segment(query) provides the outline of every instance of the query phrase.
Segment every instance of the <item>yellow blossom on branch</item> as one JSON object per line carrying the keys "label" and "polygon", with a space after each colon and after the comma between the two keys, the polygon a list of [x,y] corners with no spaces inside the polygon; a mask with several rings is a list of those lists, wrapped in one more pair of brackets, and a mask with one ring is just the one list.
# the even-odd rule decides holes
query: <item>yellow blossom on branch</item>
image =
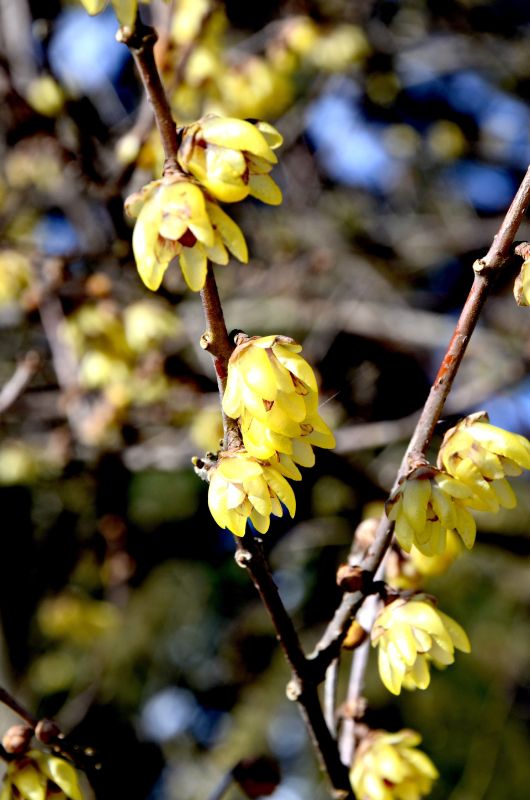
{"label": "yellow blossom on branch", "polygon": [[386,583],[395,589],[417,589],[423,585],[426,578],[442,574],[447,571],[457,558],[461,555],[463,548],[461,538],[453,531],[448,529],[445,550],[441,553],[427,556],[420,552],[416,547],[412,546],[410,553],[405,553],[400,549],[391,550],[386,561]]}
{"label": "yellow blossom on branch", "polygon": [[266,533],[269,527],[271,514],[279,517],[283,516],[283,505],[294,516],[296,505],[294,493],[286,479],[271,465],[260,462],[241,449],[220,453],[217,464],[210,471],[208,502],[211,514],[220,527],[227,528],[235,535],[244,536],[248,519],[259,533]]}
{"label": "yellow blossom on branch", "polygon": [[394,694],[398,695],[403,687],[407,689],[426,689],[430,682],[430,661],[440,668],[453,663],[455,648],[464,652],[470,652],[469,640],[463,628],[451,618],[437,609],[432,601],[424,595],[418,594],[409,599],[400,598],[391,602],[377,616],[371,635],[372,645],[378,647],[378,666],[381,679],[386,688]]}
{"label": "yellow blossom on branch", "polygon": [[177,175],[171,175],[152,182],[126,200],[125,207],[130,216],[137,217],[133,235],[133,249],[139,274],[147,287],[152,290],[157,290],[172,259],[178,256],[183,275],[190,289],[198,291],[203,287],[206,277],[208,259],[219,264],[228,264],[228,251],[245,264],[248,259],[247,246],[242,232],[233,220],[215,203],[208,201],[199,186]]}
{"label": "yellow blossom on branch", "polygon": [[12,800],[16,798],[23,800],[66,800],[83,800],[83,794],[79,785],[79,777],[74,767],[67,760],[36,750],[29,750],[26,754],[9,762],[0,794],[0,800]]}
{"label": "yellow blossom on branch", "polygon": [[519,306],[530,306],[530,260],[526,258],[522,265],[520,272],[515,281],[514,286],[514,296],[516,301]]}
{"label": "yellow blossom on branch", "polygon": [[422,554],[429,556],[443,553],[446,547],[447,532],[453,530],[457,532],[468,549],[474,545],[476,533],[476,523],[464,504],[467,498],[471,498],[472,492],[467,485],[444,473],[429,466],[421,466],[411,472],[388,501],[387,512],[389,520],[395,521],[395,532],[399,545],[408,553],[414,544]]}
{"label": "yellow blossom on branch", "polygon": [[350,775],[351,784],[358,800],[419,800],[431,791],[432,785],[438,776],[438,771],[427,755],[416,749],[421,742],[420,735],[411,730],[405,729],[392,734],[382,730],[370,731],[357,748]]}
{"label": "yellow blossom on branch", "polygon": [[269,459],[281,453],[280,461],[286,469],[294,470],[294,463],[309,467],[313,466],[315,459],[312,447],[332,448],[335,443],[333,435],[318,413],[318,388],[313,369],[300,354],[302,347],[288,337],[277,335],[262,337],[239,337],[239,343],[229,359],[227,385],[223,400],[223,409],[230,418],[239,419],[244,445],[248,452],[256,458]]}
{"label": "yellow blossom on branch", "polygon": [[467,417],[446,433],[440,449],[438,461],[439,465],[471,491],[471,495],[462,501],[469,507],[481,511],[497,512],[500,507],[513,508],[516,504],[516,498],[512,488],[506,478],[520,475],[524,469],[530,469],[530,442],[523,436],[506,431],[489,423],[489,418],[485,412],[478,412]]}
{"label": "yellow blossom on branch", "polygon": [[213,197],[224,202],[237,202],[250,195],[271,205],[278,205],[282,199],[281,191],[268,174],[278,159],[273,151],[282,144],[282,137],[272,125],[259,121],[254,123],[234,118],[209,115],[181,130],[178,161],[184,171],[192,174],[207,190]]}

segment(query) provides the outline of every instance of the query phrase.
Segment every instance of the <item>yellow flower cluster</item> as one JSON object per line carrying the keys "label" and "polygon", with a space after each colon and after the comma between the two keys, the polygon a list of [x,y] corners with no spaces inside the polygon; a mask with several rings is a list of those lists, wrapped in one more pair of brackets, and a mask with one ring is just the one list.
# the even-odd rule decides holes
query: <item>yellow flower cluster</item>
{"label": "yellow flower cluster", "polygon": [[467,417],[446,433],[439,454],[439,465],[460,482],[471,490],[471,497],[464,499],[465,504],[470,508],[481,511],[497,512],[500,507],[513,508],[516,504],[516,497],[506,477],[519,476],[524,469],[530,469],[530,442],[523,436],[506,431],[490,424],[486,413],[479,412]]}
{"label": "yellow flower cluster", "polygon": [[180,130],[178,161],[184,171],[193,175],[210,194],[218,200],[230,203],[240,201],[250,195],[271,205],[279,205],[282,199],[281,192],[269,174],[278,157],[272,151],[282,145],[282,137],[272,125],[258,120],[255,124],[239,119],[210,115]]}
{"label": "yellow flower cluster", "polygon": [[152,290],[158,289],[170,262],[177,256],[187,285],[198,292],[205,284],[208,259],[217,264],[227,264],[231,253],[245,264],[248,260],[247,246],[240,228],[214,201],[236,202],[252,195],[269,204],[281,203],[281,192],[268,173],[277,159],[273,152],[283,142],[280,134],[267,123],[252,123],[230,118],[207,117],[181,130],[178,158],[182,172],[169,174],[150,183],[125,201],[126,212],[137,219],[133,235],[133,249],[139,273],[146,286]]}
{"label": "yellow flower cluster", "polygon": [[454,530],[459,534],[467,548],[472,548],[476,534],[476,525],[472,516],[462,503],[472,495],[472,490],[451,477],[428,466],[423,466],[414,470],[389,500],[388,519],[395,521],[395,533],[399,544],[406,552],[410,552],[413,545],[424,555],[431,556],[443,553],[446,548],[447,531]]}
{"label": "yellow flower cluster", "polygon": [[357,748],[350,775],[351,784],[357,800],[419,800],[431,791],[432,785],[438,776],[438,772],[431,760],[422,752],[416,749],[421,742],[420,735],[411,730],[405,729],[392,734],[382,730],[370,731]]}
{"label": "yellow flower cluster", "polygon": [[244,536],[248,518],[259,533],[266,533],[269,527],[271,513],[280,518],[283,514],[282,503],[293,518],[296,506],[294,492],[285,478],[272,466],[266,463],[261,463],[243,450],[219,453],[218,462],[210,477],[208,504],[213,517],[220,527],[227,528],[237,536]]}
{"label": "yellow flower cluster", "polygon": [[301,480],[301,473],[296,465],[311,466],[316,462],[312,446],[330,448],[334,446],[334,436],[318,413],[318,390],[313,370],[300,354],[301,346],[285,336],[249,337],[239,334],[237,345],[229,361],[227,383],[222,407],[228,416],[239,421],[243,442],[243,449],[220,454],[218,463],[210,472],[209,504],[212,515],[218,524],[240,536],[244,535],[247,518],[261,534],[268,530],[270,513],[281,517],[284,505],[293,517],[295,510],[294,494],[286,478]]}
{"label": "yellow flower cluster", "polygon": [[312,447],[332,448],[336,444],[333,435],[318,413],[318,388],[313,370],[301,354],[301,346],[288,337],[273,335],[264,337],[239,337],[238,344],[229,360],[226,390],[223,399],[223,409],[229,417],[239,420],[244,445],[248,453],[259,459],[276,459],[276,468],[292,478],[300,479],[301,475],[295,464],[310,468],[316,462]]}
{"label": "yellow flower cluster", "polygon": [[430,682],[430,661],[439,667],[444,667],[454,662],[454,654],[455,648],[464,652],[470,652],[470,645],[467,635],[458,623],[435,607],[433,602],[426,595],[418,594],[409,599],[402,598],[392,601],[378,615],[371,633],[372,645],[378,647],[378,667],[382,682],[391,693],[398,695],[403,687],[407,689],[426,689]]}
{"label": "yellow flower cluster", "polygon": [[389,519],[395,522],[395,532],[398,543],[408,553],[414,545],[424,556],[442,555],[445,551],[447,532],[452,531],[459,535],[467,548],[472,548],[475,539],[476,524],[469,510],[496,512],[502,507],[513,508],[516,504],[516,497],[506,477],[519,476],[523,469],[530,469],[530,442],[522,436],[491,425],[486,413],[480,412],[467,417],[446,433],[438,457],[438,469],[428,466],[421,466],[411,472],[388,501],[387,510]]}
{"label": "yellow flower cluster", "polygon": [[12,800],[16,798],[23,800],[67,800],[83,800],[83,794],[79,785],[79,777],[73,766],[65,760],[37,750],[30,750],[24,755],[8,762],[7,770],[2,788],[0,792],[0,800]]}

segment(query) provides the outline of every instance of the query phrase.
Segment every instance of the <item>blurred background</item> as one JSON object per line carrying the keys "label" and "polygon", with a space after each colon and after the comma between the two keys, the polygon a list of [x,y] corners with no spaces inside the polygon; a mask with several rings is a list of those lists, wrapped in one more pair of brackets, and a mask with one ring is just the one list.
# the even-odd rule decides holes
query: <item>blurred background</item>
{"label": "blurred background", "polygon": [[[190,458],[216,448],[222,431],[211,360],[198,345],[204,324],[198,296],[187,291],[178,266],[172,267],[156,296],[143,287],[135,268],[123,198],[160,174],[162,154],[128,51],[114,40],[117,24],[112,7],[91,18],[78,2],[0,0],[0,426],[0,497],[3,525],[0,571],[0,682],[40,715],[53,716],[77,741],[96,750],[91,778],[98,800],[208,800],[225,773],[242,758],[267,755],[279,761],[282,775],[274,800],[323,800],[328,797],[297,709],[284,698],[289,672],[253,586],[233,561],[234,543],[209,517],[205,486],[192,471]],[[316,643],[339,598],[334,572],[346,556],[358,522],[377,513],[386,496],[471,282],[473,260],[484,255],[530,160],[530,7],[520,0],[291,0],[156,2],[141,11],[159,30],[157,57],[177,120],[184,123],[208,112],[273,121],[286,139],[275,174],[285,199],[278,209],[250,201],[229,208],[246,234],[251,255],[249,266],[215,267],[229,329],[294,336],[321,377],[322,414],[337,432],[337,450],[317,452],[317,464],[295,488],[298,506],[295,521],[275,520],[264,542],[281,593],[308,650]],[[424,585],[469,632],[474,650],[445,672],[435,672],[430,690],[389,697],[370,663],[367,688],[369,724],[389,730],[413,727],[442,774],[431,795],[434,800],[524,800],[530,780],[529,723],[530,492],[528,478],[515,479],[517,510],[480,517],[478,545]],[[485,408],[494,424],[530,436],[530,313],[516,306],[511,289],[521,261],[514,258],[489,300],[433,443],[433,459],[444,430],[465,414]],[[12,718],[2,708],[0,719],[5,728]],[[228,800],[245,796],[235,785]]]}

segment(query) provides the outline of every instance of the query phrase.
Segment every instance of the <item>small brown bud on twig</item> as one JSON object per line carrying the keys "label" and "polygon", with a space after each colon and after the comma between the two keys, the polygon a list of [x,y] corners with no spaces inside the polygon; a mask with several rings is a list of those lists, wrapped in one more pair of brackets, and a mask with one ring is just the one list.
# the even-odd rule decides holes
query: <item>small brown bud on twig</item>
{"label": "small brown bud on twig", "polygon": [[12,726],[7,730],[2,739],[2,743],[5,750],[11,754],[22,754],[27,751],[34,733],[33,729],[28,724],[17,724]]}
{"label": "small brown bud on twig", "polygon": [[64,735],[55,722],[49,719],[42,719],[37,724],[35,730],[35,734],[37,738],[41,743],[46,745],[55,743],[59,739],[64,738]]}
{"label": "small brown bud on twig", "polygon": [[350,592],[361,591],[366,592],[369,588],[372,582],[373,575],[359,566],[351,566],[348,564],[343,564],[338,569],[336,578],[338,586],[345,591]]}
{"label": "small brown bud on twig", "polygon": [[353,650],[365,641],[368,633],[357,621],[353,621],[342,644],[343,649]]}

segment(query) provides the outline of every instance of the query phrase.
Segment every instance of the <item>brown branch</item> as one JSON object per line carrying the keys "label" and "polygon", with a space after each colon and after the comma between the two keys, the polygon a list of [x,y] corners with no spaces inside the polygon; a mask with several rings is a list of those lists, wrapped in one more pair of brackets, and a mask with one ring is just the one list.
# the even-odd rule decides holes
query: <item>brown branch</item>
{"label": "brown branch", "polygon": [[[530,172],[529,168],[485,257],[473,265],[475,274],[472,286],[456,327],[433,384],[400,467],[393,489],[404,479],[417,459],[424,455],[430,444],[434,430],[454,381],[471,336],[475,328],[493,282],[509,257],[515,236],[530,203]],[[311,655],[317,674],[323,677],[328,666],[337,655],[352,620],[365,599],[366,592],[358,591],[351,593],[345,593],[330,623]],[[371,574],[375,574],[392,540],[394,525],[383,515],[379,524],[374,541],[361,562],[361,567]]]}
{"label": "brown branch", "polygon": [[41,360],[39,355],[34,351],[29,351],[17,365],[15,370],[12,376],[4,385],[0,391],[0,414],[6,412],[17,400],[31,381],[40,366]]}
{"label": "brown branch", "polygon": [[[322,764],[337,795],[344,799],[353,798],[347,767],[341,762],[337,744],[325,721],[318,693],[318,684],[311,679],[312,671],[302,649],[291,619],[282,602],[262,550],[251,534],[247,533],[242,541],[238,541],[237,562],[247,569],[267,610],[293,672],[293,679],[289,686],[288,697],[297,701]],[[138,20],[134,30],[121,29],[119,38],[131,48],[144,86],[150,98],[166,156],[166,169],[179,169],[176,158],[178,143],[174,124],[153,55],[153,46],[157,35]],[[233,349],[228,334],[212,266],[209,263],[205,285],[200,293],[207,327],[200,344],[213,356],[221,401],[225,389],[229,357]],[[237,422],[225,416],[225,447],[240,447],[241,439]]]}
{"label": "brown branch", "polygon": [[153,111],[163,146],[166,161],[164,169],[165,172],[179,169],[176,158],[178,143],[176,127],[155,60],[154,49],[157,39],[156,31],[143,23],[138,14],[134,28],[121,27],[116,35],[117,40],[127,45],[132,54]]}

